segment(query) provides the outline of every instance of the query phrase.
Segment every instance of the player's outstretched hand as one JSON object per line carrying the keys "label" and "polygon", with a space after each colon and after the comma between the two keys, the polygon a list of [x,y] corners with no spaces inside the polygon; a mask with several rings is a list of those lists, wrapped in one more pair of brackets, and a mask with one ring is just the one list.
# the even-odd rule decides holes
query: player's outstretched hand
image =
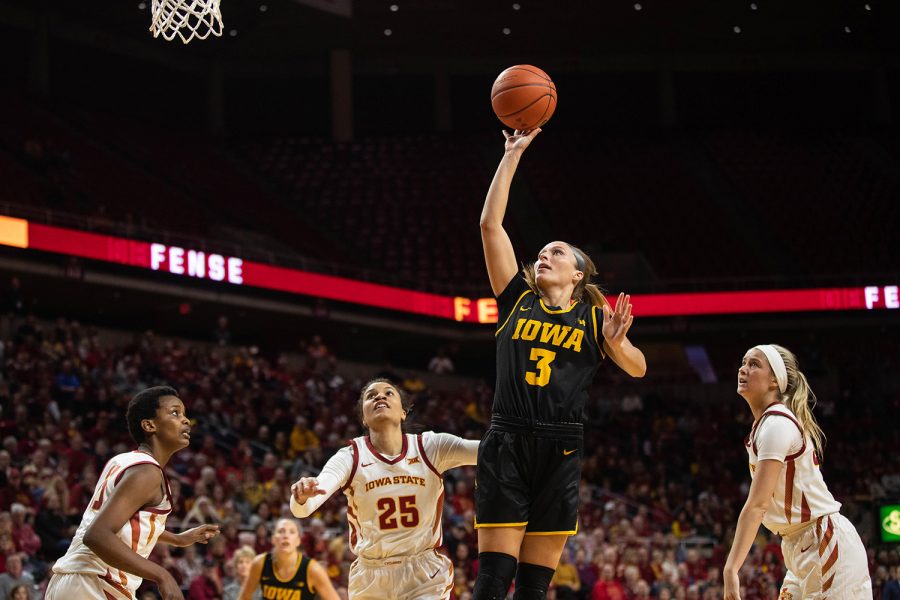
{"label": "player's outstretched hand", "polygon": [[185,531],[179,534],[179,539],[183,542],[182,546],[187,546],[199,543],[202,544],[207,544],[209,539],[219,534],[220,530],[218,524],[205,524]]}
{"label": "player's outstretched hand", "polygon": [[610,346],[617,347],[624,341],[625,337],[633,322],[632,310],[632,306],[630,302],[630,295],[620,293],[617,300],[615,309],[611,310],[608,306],[604,306],[604,320],[602,328],[603,337]]}
{"label": "player's outstretched hand", "polygon": [[540,127],[530,131],[515,130],[511,136],[506,130],[501,130],[506,140],[505,145],[506,152],[513,151],[520,153],[526,149],[537,135],[541,132]]}
{"label": "player's outstretched hand", "polygon": [[292,486],[292,494],[294,498],[299,504],[303,504],[310,498],[317,495],[323,495],[327,493],[325,490],[319,488],[318,480],[314,477],[306,477],[302,478]]}

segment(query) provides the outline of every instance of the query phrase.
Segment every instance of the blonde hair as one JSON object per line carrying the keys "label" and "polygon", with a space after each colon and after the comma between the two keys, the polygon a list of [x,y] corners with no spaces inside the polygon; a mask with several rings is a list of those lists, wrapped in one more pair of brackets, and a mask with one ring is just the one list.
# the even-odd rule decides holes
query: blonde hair
{"label": "blonde hair", "polygon": [[[568,244],[573,253],[583,259],[584,268],[580,269],[584,275],[574,288],[572,295],[572,299],[592,304],[600,308],[607,307],[612,308],[607,300],[603,291],[598,285],[590,282],[591,278],[598,274],[596,266],[590,257],[580,249],[571,244]],[[539,297],[543,296],[537,284],[536,279],[535,262],[523,264],[522,275],[529,287]]]}
{"label": "blonde hair", "polygon": [[812,390],[805,375],[800,371],[797,357],[789,350],[780,345],[772,344],[782,357],[787,373],[787,387],[782,396],[785,403],[796,416],[805,435],[809,437],[813,444],[816,454],[820,460],[823,458],[826,436],[814,417],[812,410],[817,402],[816,396]]}
{"label": "blonde hair", "polygon": [[235,551],[232,557],[233,564],[236,566],[238,561],[242,559],[248,559],[252,561],[256,557],[256,552],[253,547],[247,545],[243,545]]}

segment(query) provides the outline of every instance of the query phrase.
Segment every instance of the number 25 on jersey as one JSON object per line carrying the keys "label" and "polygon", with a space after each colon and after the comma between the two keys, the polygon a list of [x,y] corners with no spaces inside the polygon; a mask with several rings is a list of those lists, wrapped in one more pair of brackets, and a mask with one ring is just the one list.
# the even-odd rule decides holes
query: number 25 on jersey
{"label": "number 25 on jersey", "polygon": [[416,499],[415,495],[395,497],[382,497],[377,502],[377,508],[379,512],[379,528],[382,530],[389,530],[396,529],[400,526],[407,528],[415,528],[419,523],[419,515],[416,505]]}

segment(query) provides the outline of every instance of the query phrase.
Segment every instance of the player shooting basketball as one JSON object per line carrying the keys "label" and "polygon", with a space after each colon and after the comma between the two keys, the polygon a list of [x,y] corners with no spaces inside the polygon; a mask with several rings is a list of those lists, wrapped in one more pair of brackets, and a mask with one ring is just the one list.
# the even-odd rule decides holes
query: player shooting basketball
{"label": "player shooting basketball", "polygon": [[626,337],[633,321],[629,297],[621,294],[613,310],[597,286],[589,282],[598,270],[585,252],[561,240],[548,243],[520,273],[511,242],[503,226],[511,182],[523,152],[541,131],[539,127],[529,132],[506,133],[505,152],[487,194],[480,222],[488,276],[498,304],[497,373],[491,427],[480,444],[475,493],[480,567],[474,590],[474,600],[501,600],[515,576],[516,599],[543,599],[568,537],[576,533],[583,441],[582,416],[591,382],[599,363],[606,354],[629,375],[642,378],[646,370],[645,356]]}

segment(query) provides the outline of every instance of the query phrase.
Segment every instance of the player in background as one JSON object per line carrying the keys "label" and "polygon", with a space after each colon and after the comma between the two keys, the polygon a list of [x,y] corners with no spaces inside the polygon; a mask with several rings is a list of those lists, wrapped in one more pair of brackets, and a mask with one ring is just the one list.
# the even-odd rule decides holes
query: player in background
{"label": "player in background", "polygon": [[257,587],[263,599],[295,600],[309,600],[316,598],[323,600],[340,600],[324,568],[316,561],[303,555],[299,549],[301,541],[299,524],[294,519],[282,518],[276,522],[272,538],[272,551],[256,555],[251,566],[250,572],[241,589],[240,600],[252,600]]}
{"label": "player in background", "polygon": [[[257,555],[255,551],[251,546],[244,545],[234,551],[231,559],[234,572],[234,578],[224,587],[222,600],[238,600],[244,583],[249,575],[252,564]],[[258,592],[251,595],[252,600],[262,600]]]}
{"label": "player in background", "polygon": [[399,388],[386,379],[375,379],[364,386],[359,397],[358,412],[368,434],[357,438],[327,461],[318,477],[303,477],[292,486],[291,510],[296,517],[308,517],[338,490],[347,496],[350,546],[357,558],[350,569],[348,591],[352,600],[437,600],[449,598],[453,587],[452,562],[437,550],[441,546],[443,529],[441,519],[444,501],[443,473],[450,468],[475,464],[478,442],[443,433],[426,432],[420,435],[406,434],[403,427],[410,408]]}
{"label": "player in background", "polygon": [[174,578],[163,567],[147,559],[158,541],[180,547],[206,542],[218,533],[218,525],[203,525],[178,534],[166,531],[165,524],[172,507],[169,485],[163,469],[173,454],[189,445],[191,427],[182,401],[172,387],[159,386],[145,389],[134,396],[128,405],[126,419],[129,433],[138,446],[136,450],[114,456],[103,469],[92,497],[67,553],[55,563],[45,598],[49,600],[131,600],[144,578],[156,581],[163,600],[183,600],[183,595]]}
{"label": "player in background", "polygon": [[870,600],[872,595],[866,551],[853,525],[838,512],[841,506],[830,493],[820,471],[824,445],[824,435],[811,412],[816,399],[792,352],[778,345],[759,345],[746,352],[739,369],[737,391],[746,401],[754,415],[754,423],[746,442],[752,481],[746,502],[740,514],[733,543],[724,570],[724,599],[740,600],[739,568],[743,565],[761,524],[782,537],[782,550],[787,569],[779,600],[798,600],[812,598],[838,598],[842,600]]}
{"label": "player in background", "polygon": [[[497,371],[491,426],[479,446],[475,496],[479,551],[479,570],[474,589],[474,600],[504,599],[515,576],[515,599],[544,599],[568,536],[576,534],[583,445],[582,415],[592,380],[600,361],[607,355],[630,376],[641,377],[647,372],[644,355],[626,336],[632,324],[630,297],[621,294],[613,310],[598,287],[589,281],[598,271],[586,253],[563,241],[553,241],[539,251],[536,261],[525,264],[521,273],[509,238],[503,226],[511,182],[522,154],[539,132],[539,128],[529,132],[504,133],[506,148],[486,197],[480,223],[485,259],[491,286],[498,302]],[[568,209],[573,219],[583,218],[576,205]]]}

